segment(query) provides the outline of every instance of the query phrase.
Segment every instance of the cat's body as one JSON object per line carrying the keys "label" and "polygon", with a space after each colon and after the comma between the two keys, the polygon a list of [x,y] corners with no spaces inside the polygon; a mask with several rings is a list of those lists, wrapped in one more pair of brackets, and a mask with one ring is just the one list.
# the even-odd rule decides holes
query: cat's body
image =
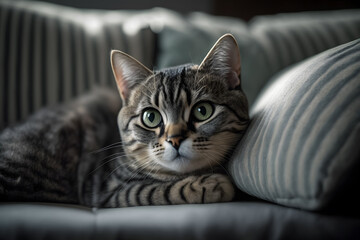
{"label": "cat's body", "polygon": [[113,129],[117,127],[116,116],[121,103],[115,91],[100,90],[67,105],[41,110],[27,120],[24,124],[4,130],[0,136],[0,201],[41,201],[75,203],[79,203],[82,184],[87,176],[87,171],[111,153],[107,151],[102,151],[98,153],[93,152],[119,140],[119,134]]}
{"label": "cat's body", "polygon": [[234,189],[228,176],[223,173],[226,160],[245,130],[248,123],[247,100],[240,86],[240,58],[235,40],[229,34],[218,41],[200,66],[194,65],[186,65],[155,72],[151,71],[129,56],[119,51],[113,51],[111,59],[115,77],[123,104],[117,119],[121,137],[121,143],[116,129],[116,114],[120,107],[120,100],[110,92],[96,93],[93,97],[81,100],[71,107],[45,111],[36,115],[24,125],[4,132],[0,138],[0,199],[19,199],[41,201],[54,201],[80,203],[90,206],[107,207],[123,207],[128,206],[218,202],[231,200],[234,195]]}

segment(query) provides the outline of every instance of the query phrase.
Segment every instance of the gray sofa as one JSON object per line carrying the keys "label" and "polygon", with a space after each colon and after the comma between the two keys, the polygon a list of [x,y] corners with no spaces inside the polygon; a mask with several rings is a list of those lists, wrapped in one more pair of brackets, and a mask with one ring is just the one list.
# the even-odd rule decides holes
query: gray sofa
{"label": "gray sofa", "polygon": [[31,1],[0,1],[0,130],[25,120],[29,115],[42,107],[66,102],[100,85],[114,87],[108,56],[111,49],[119,49],[134,56],[150,68],[158,69],[188,62],[199,63],[213,43],[223,34],[229,32],[235,36],[239,44],[242,61],[242,86],[249,99],[251,114],[251,123],[245,135],[234,152],[227,169],[239,190],[234,202],[200,205],[157,206],[116,209],[91,209],[83,206],[48,203],[0,202],[0,239],[360,239],[360,209],[358,192],[360,180],[360,10],[347,10],[285,14],[257,17],[247,23],[238,19],[195,13],[185,16],[160,8],[143,11],[111,11],[83,10]]}

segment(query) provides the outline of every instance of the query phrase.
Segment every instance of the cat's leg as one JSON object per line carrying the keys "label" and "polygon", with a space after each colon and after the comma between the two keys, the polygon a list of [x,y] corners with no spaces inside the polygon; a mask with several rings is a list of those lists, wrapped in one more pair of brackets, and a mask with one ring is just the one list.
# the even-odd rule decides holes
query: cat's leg
{"label": "cat's leg", "polygon": [[177,181],[167,182],[133,182],[122,187],[114,188],[111,195],[101,204],[104,207],[124,207],[146,205],[162,205],[185,204],[194,204],[205,203],[224,202],[231,201],[234,196],[234,188],[230,180],[226,175],[220,174],[205,174],[207,175],[194,176],[190,176]]}
{"label": "cat's leg", "polygon": [[235,191],[233,185],[230,180],[228,176],[221,174],[205,174],[207,175],[195,176],[191,176],[184,179],[175,183],[170,192],[170,201],[174,204],[197,203],[203,203],[226,202],[230,201],[233,199]]}

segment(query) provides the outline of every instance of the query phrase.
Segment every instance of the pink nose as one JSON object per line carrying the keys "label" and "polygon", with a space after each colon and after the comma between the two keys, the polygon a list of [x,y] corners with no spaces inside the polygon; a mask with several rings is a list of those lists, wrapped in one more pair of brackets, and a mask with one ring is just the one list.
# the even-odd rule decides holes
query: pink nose
{"label": "pink nose", "polygon": [[185,137],[181,136],[177,135],[178,136],[172,136],[168,137],[166,141],[172,144],[172,146],[176,149],[178,149],[180,145],[184,138]]}

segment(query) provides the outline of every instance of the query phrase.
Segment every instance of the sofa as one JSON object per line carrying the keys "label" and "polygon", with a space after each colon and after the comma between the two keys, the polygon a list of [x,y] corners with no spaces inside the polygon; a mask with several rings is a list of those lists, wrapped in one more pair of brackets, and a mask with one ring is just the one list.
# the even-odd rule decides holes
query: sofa
{"label": "sofa", "polygon": [[0,130],[20,123],[40,108],[65,103],[99,86],[115,87],[109,61],[110,49],[122,50],[133,56],[150,68],[157,69],[190,62],[199,63],[216,40],[225,33],[232,33],[237,40],[240,49],[242,65],[242,86],[249,100],[251,122],[245,134],[234,151],[226,168],[238,191],[233,202],[197,205],[153,206],[105,209],[58,203],[30,202],[5,202],[0,200],[0,239],[244,239],[360,239],[360,199],[359,195],[360,167],[360,9],[291,13],[256,17],[247,22],[234,18],[217,16],[196,12],[184,16],[170,10],[159,8],[139,11],[121,10],[86,10],[33,1],[0,1]]}

